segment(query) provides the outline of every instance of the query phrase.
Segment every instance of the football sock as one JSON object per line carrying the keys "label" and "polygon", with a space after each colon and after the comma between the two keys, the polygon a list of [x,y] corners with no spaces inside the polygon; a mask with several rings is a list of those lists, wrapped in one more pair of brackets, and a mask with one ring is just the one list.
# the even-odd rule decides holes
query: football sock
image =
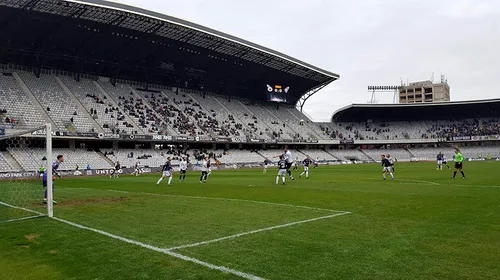
{"label": "football sock", "polygon": [[278,184],[279,180],[279,176],[277,176],[276,179],[276,184]]}
{"label": "football sock", "polygon": [[285,182],[285,176],[282,176],[282,180],[284,184]]}
{"label": "football sock", "polygon": [[157,184],[160,184],[162,182],[163,178],[162,176],[157,182]]}
{"label": "football sock", "polygon": [[173,176],[169,177],[168,184],[170,185],[173,177],[171,177]]}
{"label": "football sock", "polygon": [[453,178],[455,178],[457,173],[457,171],[454,171],[453,176]]}
{"label": "football sock", "polygon": [[465,175],[463,171],[460,171],[463,178],[465,178]]}

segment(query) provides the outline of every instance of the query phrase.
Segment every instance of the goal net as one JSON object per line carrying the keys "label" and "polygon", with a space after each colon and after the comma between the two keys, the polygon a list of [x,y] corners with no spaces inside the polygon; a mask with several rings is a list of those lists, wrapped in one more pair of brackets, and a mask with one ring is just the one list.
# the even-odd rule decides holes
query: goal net
{"label": "goal net", "polygon": [[[43,177],[48,178],[52,178],[52,161],[53,163],[51,128],[50,124],[44,126],[32,128],[5,126],[1,125],[0,132],[0,223],[4,223],[47,216],[52,216],[52,180],[45,180],[47,187],[43,188]],[[48,197],[44,201],[44,196]]]}

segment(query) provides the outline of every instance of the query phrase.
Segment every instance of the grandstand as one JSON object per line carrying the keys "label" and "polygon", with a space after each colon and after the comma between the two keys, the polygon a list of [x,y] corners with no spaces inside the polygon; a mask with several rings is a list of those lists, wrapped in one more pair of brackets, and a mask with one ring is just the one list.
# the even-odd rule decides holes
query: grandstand
{"label": "grandstand", "polygon": [[[11,188],[0,188],[11,200],[23,192],[38,196],[42,189],[36,178],[40,167],[51,163],[58,154],[66,156],[58,171],[77,178],[67,178],[69,187],[57,189],[68,202],[59,204],[63,216],[72,217],[89,226],[97,222],[86,217],[94,205],[107,207],[97,219],[103,229],[112,224],[115,233],[126,235],[127,230],[145,229],[142,238],[153,239],[156,247],[137,242],[111,234],[107,236],[162,253],[223,271],[224,278],[231,279],[233,270],[224,266],[243,266],[250,259],[255,259],[256,241],[250,238],[252,258],[221,260],[217,266],[186,256],[199,253],[186,251],[184,256],[167,247],[186,243],[191,237],[183,233],[149,235],[158,228],[177,231],[169,222],[179,218],[179,224],[203,236],[205,232],[230,236],[214,240],[231,239],[252,228],[247,222],[267,227],[254,233],[283,227],[268,225],[266,214],[271,213],[285,225],[296,224],[295,218],[313,221],[351,213],[336,210],[337,204],[326,195],[331,179],[320,181],[319,185],[284,187],[268,188],[254,178],[262,171],[240,169],[261,166],[266,158],[276,162],[285,145],[289,146],[293,160],[302,161],[307,155],[322,165],[375,164],[361,167],[353,165],[349,174],[343,165],[335,171],[347,173],[343,183],[336,184],[335,195],[350,189],[343,201],[354,201],[353,209],[365,208],[371,213],[355,216],[362,217],[350,230],[357,231],[364,222],[372,235],[373,224],[379,222],[384,228],[390,218],[405,221],[404,230],[422,226],[419,220],[410,225],[409,212],[424,207],[401,207],[401,202],[390,209],[404,209],[402,216],[386,217],[371,207],[384,204],[393,186],[380,188],[375,192],[367,190],[372,174],[357,182],[363,187],[351,192],[352,177],[362,169],[379,171],[380,156],[388,154],[402,162],[435,161],[438,153],[442,151],[451,162],[454,148],[458,146],[467,160],[500,159],[500,99],[416,104],[353,104],[334,112],[330,122],[314,122],[302,109],[308,98],[340,77],[336,74],[284,54],[224,33],[168,16],[125,5],[95,0],[0,0],[1,33],[0,50],[0,131],[6,135],[0,135],[0,178],[9,180]],[[220,185],[200,188],[196,177],[190,174],[197,186],[175,190],[156,187],[149,176],[138,178],[127,176],[133,183],[112,185],[107,178],[91,178],[96,186],[77,176],[109,175],[118,161],[123,172],[130,174],[138,163],[142,173],[160,172],[168,157],[177,172],[181,158],[187,158],[190,170],[198,170],[205,156],[210,158],[213,170],[231,168],[240,170],[225,173]],[[218,278],[195,273],[186,276],[172,264],[173,274],[144,274],[140,269],[129,278]],[[224,214],[234,212],[235,217],[225,229],[209,216],[218,214],[210,203],[218,204]],[[417,193],[407,191],[413,183],[423,188],[440,184],[415,178],[406,180],[405,196],[413,196]],[[32,244],[23,228],[21,238],[13,248],[26,251]],[[301,206],[294,206],[294,198],[305,193],[319,193],[315,199],[304,198]],[[235,188],[231,182],[249,177],[237,195],[230,194]],[[52,142],[46,142],[46,132],[39,128],[45,124],[52,125]],[[132,246],[132,253],[123,255],[141,259],[150,258]],[[59,249],[32,243],[45,250],[44,254],[56,255]],[[443,188],[431,199],[443,197],[455,191]],[[303,237],[299,231],[289,233],[291,243]],[[164,244],[167,236],[181,239],[178,244]],[[297,247],[297,262],[302,263],[304,259],[302,248]],[[38,211],[39,207],[28,197],[26,205]],[[45,144],[52,144],[52,158],[48,158]],[[339,232],[349,239],[353,234],[348,228]],[[81,276],[70,272],[59,277],[76,278]],[[329,231],[317,226],[316,237]],[[248,279],[260,279],[244,273],[235,273]],[[316,200],[323,200],[322,208],[315,208]],[[124,200],[128,209],[115,207]],[[165,268],[163,259],[151,259]],[[256,200],[263,193],[270,195],[261,201]],[[108,262],[110,254],[98,252]],[[121,211],[118,219],[109,212]],[[388,232],[380,231],[375,234],[386,237]],[[397,239],[405,235],[399,227]],[[264,271],[266,267],[255,267],[253,271]],[[415,213],[417,219],[430,217]],[[98,249],[107,245],[100,239]],[[59,252],[68,255],[71,247]],[[196,240],[198,246],[210,243]],[[141,223],[126,223],[137,218]],[[26,129],[38,130],[24,135]],[[238,254],[249,248],[241,246]],[[398,276],[392,271],[383,275]],[[422,240],[427,242],[428,230]],[[286,246],[284,254],[294,245]],[[443,235],[437,228],[436,236]]]}

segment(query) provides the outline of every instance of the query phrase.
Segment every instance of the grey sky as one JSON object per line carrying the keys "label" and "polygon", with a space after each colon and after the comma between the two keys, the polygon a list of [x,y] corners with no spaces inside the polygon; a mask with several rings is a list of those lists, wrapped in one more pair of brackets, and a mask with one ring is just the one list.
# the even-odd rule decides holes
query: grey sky
{"label": "grey sky", "polygon": [[[248,1],[226,0],[121,0],[115,1],[155,11],[197,23],[249,40],[292,56],[341,75],[341,79],[310,98],[304,109],[316,121],[327,121],[335,110],[353,103],[365,103],[371,98],[365,87],[369,85],[398,85],[401,79],[410,81],[428,80],[434,71],[435,80],[439,80],[441,73],[445,75],[451,87],[451,100],[487,99],[500,97],[496,79],[500,79],[500,0],[300,0],[258,0]],[[380,103],[392,102],[392,94],[376,96]]]}

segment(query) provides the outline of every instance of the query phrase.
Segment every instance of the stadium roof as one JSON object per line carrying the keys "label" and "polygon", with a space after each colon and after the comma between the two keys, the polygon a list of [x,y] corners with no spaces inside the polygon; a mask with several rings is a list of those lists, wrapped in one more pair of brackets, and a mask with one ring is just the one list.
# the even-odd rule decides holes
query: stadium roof
{"label": "stadium roof", "polygon": [[73,72],[83,73],[191,88],[244,97],[263,101],[267,94],[266,84],[290,86],[289,99],[294,104],[306,93],[322,87],[339,78],[337,74],[324,70],[284,54],[239,38],[180,19],[150,11],[117,3],[95,0],[72,1],[52,0],[0,0],[0,35],[2,39],[0,43],[0,61],[4,63],[14,63],[36,67],[61,69]]}
{"label": "stadium roof", "polygon": [[403,104],[353,104],[338,110],[332,115],[331,122],[361,122],[369,120],[380,121],[399,121],[422,120],[446,120],[483,117],[497,117],[500,112],[500,99],[490,99],[488,100],[462,101],[448,102],[425,103]]}

